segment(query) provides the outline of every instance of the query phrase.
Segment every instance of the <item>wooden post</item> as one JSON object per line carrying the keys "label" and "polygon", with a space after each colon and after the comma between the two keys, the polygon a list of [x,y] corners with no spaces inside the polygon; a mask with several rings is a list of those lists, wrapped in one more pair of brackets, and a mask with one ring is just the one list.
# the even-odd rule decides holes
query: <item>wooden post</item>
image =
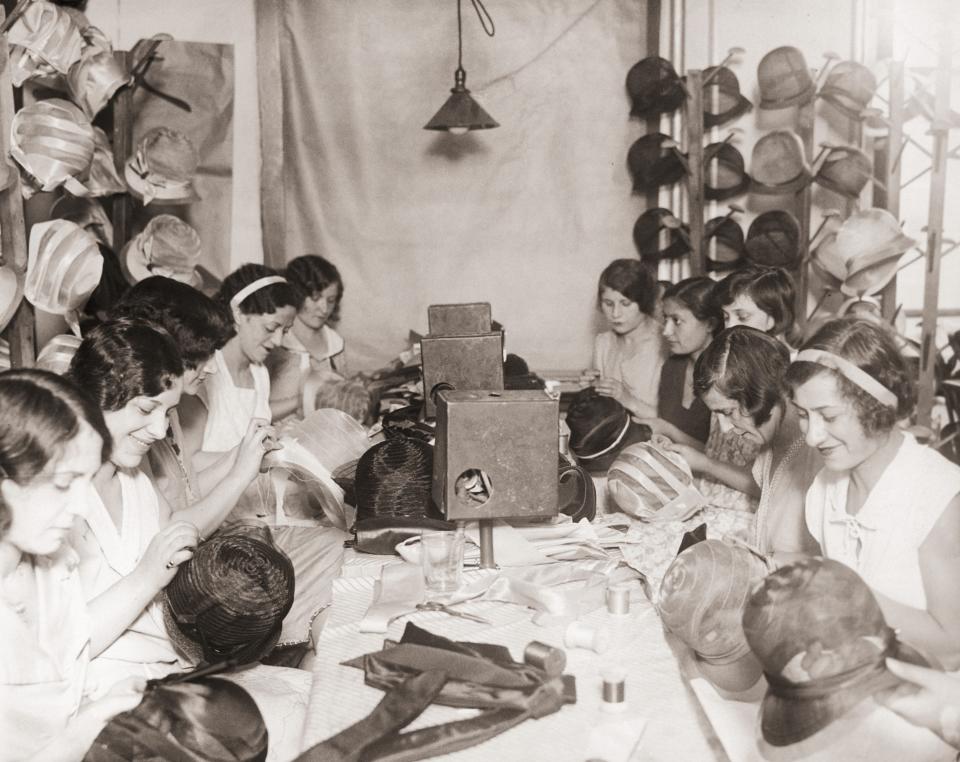
{"label": "wooden post", "polygon": [[[797,325],[802,333],[806,327],[807,305],[809,285],[808,272],[811,228],[812,188],[809,184],[799,193],[797,201],[797,216],[799,224],[799,262],[795,271]],[[810,165],[814,158],[814,141],[815,99],[798,108],[797,133],[803,143],[805,160]]]}
{"label": "wooden post", "polygon": [[933,136],[932,171],[930,186],[925,267],[920,376],[918,390],[917,423],[929,428],[935,388],[935,361],[937,350],[935,339],[938,317],[938,301],[940,282],[940,263],[942,247],[949,133],[952,41],[949,24],[942,23],[940,33],[935,93],[934,121],[931,131]]}
{"label": "wooden post", "polygon": [[[115,165],[121,177],[124,177],[125,163],[133,151],[133,94],[130,87],[122,87],[112,99],[112,143]],[[112,206],[112,220],[114,235],[111,246],[118,255],[124,244],[130,239],[132,211],[132,197],[127,193],[113,195]],[[114,57],[123,70],[129,71],[133,58],[129,51],[114,51]]]}
{"label": "wooden post", "polygon": [[[903,141],[904,71],[903,61],[891,61],[889,71],[889,86],[888,135],[885,147],[877,149],[875,153],[875,176],[885,185],[885,189],[874,185],[873,192],[873,203],[875,207],[884,208],[899,220],[900,203],[901,168],[900,153]],[[883,318],[890,323],[896,314],[897,303],[897,277],[895,276],[881,292],[881,309]]]}
{"label": "wooden post", "polygon": [[689,94],[686,104],[685,120],[689,174],[687,180],[688,221],[690,233],[691,252],[690,257],[691,276],[700,276],[705,274],[705,267],[703,247],[704,221],[704,154],[703,137],[704,133],[703,120],[703,71],[694,69],[687,72],[687,86]]}
{"label": "wooden post", "polygon": [[[24,282],[27,263],[27,250],[23,203],[18,168],[8,159],[10,147],[10,129],[15,110],[13,89],[9,69],[8,49],[5,38],[0,35],[0,82],[0,156],[0,160],[9,162],[7,171],[11,173],[12,180],[8,186],[0,192],[0,252],[4,263],[15,271],[20,282]],[[4,332],[10,347],[11,366],[16,367],[31,367],[35,360],[35,323],[33,306],[23,298],[13,319]],[[6,15],[0,7],[0,23]]]}

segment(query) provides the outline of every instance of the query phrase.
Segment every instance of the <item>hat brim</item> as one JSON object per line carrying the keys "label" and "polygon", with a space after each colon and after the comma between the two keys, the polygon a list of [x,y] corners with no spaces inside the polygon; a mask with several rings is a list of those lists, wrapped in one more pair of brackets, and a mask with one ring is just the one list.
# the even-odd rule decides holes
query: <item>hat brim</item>
{"label": "hat brim", "polygon": [[653,264],[660,262],[662,260],[668,260],[677,259],[687,254],[692,250],[689,242],[679,237],[665,249],[653,251],[644,251],[640,252],[641,261]]}
{"label": "hat brim", "polygon": [[[159,275],[150,269],[140,245],[139,246],[139,235],[133,238],[124,246],[123,259],[125,274],[130,282],[134,284],[152,276]],[[194,267],[187,280],[179,277],[166,276],[200,290],[204,282],[201,276]]]}
{"label": "hat brim", "polygon": [[758,102],[758,107],[765,110],[777,110],[805,104],[813,100],[816,95],[816,85],[812,80],[809,85],[801,92],[785,99],[763,98]]}
{"label": "hat brim", "polygon": [[[789,746],[809,738],[828,726],[862,701],[885,689],[896,687],[902,680],[884,667],[873,676],[860,682],[840,689],[825,696],[810,699],[784,698],[775,695],[768,689],[761,706],[761,732],[764,740],[772,746],[779,747]],[[928,662],[919,652],[904,644],[896,642],[892,658],[923,666],[929,666]]]}
{"label": "hat brim", "polygon": [[863,109],[852,108],[846,101],[851,96],[841,89],[824,86],[818,94],[818,96],[829,103],[854,121],[861,121],[863,118]]}
{"label": "hat brim", "polygon": [[858,199],[862,191],[869,179],[865,180],[860,189],[856,191],[842,186],[830,178],[818,173],[814,178],[814,182],[827,189],[852,200]]}
{"label": "hat brim", "polygon": [[732,107],[722,112],[716,113],[704,111],[704,127],[709,128],[721,125],[727,122],[737,118],[751,110],[753,106],[751,101],[741,94],[737,94],[737,103]]}
{"label": "hat brim", "polygon": [[798,193],[806,187],[812,180],[812,175],[808,169],[804,168],[801,173],[786,183],[775,185],[771,185],[757,181],[755,177],[751,178],[750,187],[750,192],[762,195],[793,195]]}
{"label": "hat brim", "polygon": [[744,173],[741,180],[737,185],[726,188],[713,188],[707,185],[704,186],[704,197],[708,200],[724,200],[745,194],[751,188],[751,179],[749,175]]}
{"label": "hat brim", "polygon": [[626,433],[618,446],[598,457],[593,459],[584,459],[577,457],[578,464],[590,474],[596,474],[605,475],[622,449],[632,444],[649,441],[650,435],[649,427],[631,420]]}

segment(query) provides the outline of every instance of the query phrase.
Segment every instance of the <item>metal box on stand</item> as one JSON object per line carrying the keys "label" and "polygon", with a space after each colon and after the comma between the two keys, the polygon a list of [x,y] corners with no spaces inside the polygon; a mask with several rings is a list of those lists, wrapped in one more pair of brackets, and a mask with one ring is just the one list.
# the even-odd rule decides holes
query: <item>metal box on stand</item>
{"label": "metal box on stand", "polygon": [[428,418],[436,416],[436,407],[432,392],[438,384],[446,384],[454,390],[487,390],[498,391],[503,389],[503,338],[500,332],[460,336],[426,336],[421,339],[421,358],[423,375],[425,406],[425,414]]}
{"label": "metal box on stand", "polygon": [[430,336],[453,336],[491,333],[492,319],[491,307],[489,303],[462,303],[460,304],[451,304],[429,305],[428,310],[428,323]]}

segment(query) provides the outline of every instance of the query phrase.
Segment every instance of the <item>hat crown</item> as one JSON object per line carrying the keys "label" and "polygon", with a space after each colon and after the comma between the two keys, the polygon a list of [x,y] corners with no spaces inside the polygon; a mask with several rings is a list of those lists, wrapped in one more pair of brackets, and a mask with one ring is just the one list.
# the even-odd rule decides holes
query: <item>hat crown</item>
{"label": "hat crown", "polygon": [[355,485],[358,519],[386,516],[401,517],[426,517],[433,514],[431,501],[433,447],[420,439],[398,435],[390,438],[369,448],[359,459],[356,470]]}
{"label": "hat crown", "polygon": [[141,234],[144,248],[149,248],[149,264],[156,267],[166,267],[178,272],[192,272],[201,254],[201,239],[193,227],[174,215],[163,214],[151,219]]}
{"label": "hat crown", "polygon": [[176,182],[185,182],[191,179],[196,172],[199,161],[199,156],[191,140],[183,132],[165,127],[157,127],[145,134],[139,144],[139,148],[151,173],[156,173]]}
{"label": "hat crown", "polygon": [[685,96],[681,81],[672,63],[666,59],[656,56],[650,56],[636,63],[628,72],[626,85],[633,104],[631,114],[636,115],[651,115],[673,111],[681,104]]}
{"label": "hat crown", "polygon": [[74,223],[66,220],[53,220],[34,225],[30,232],[27,273],[24,291],[26,298],[37,307],[54,314],[60,314],[81,308],[98,284],[102,273],[103,259],[94,236]]}
{"label": "hat crown", "polygon": [[859,62],[849,61],[844,61],[836,64],[828,73],[823,89],[825,94],[846,95],[853,103],[861,108],[866,107],[872,98],[877,88],[877,81],[875,76],[869,68]]}
{"label": "hat crown", "polygon": [[687,172],[682,159],[678,154],[675,141],[669,136],[658,132],[647,134],[637,139],[630,147],[627,158],[629,168],[634,180],[635,189],[648,188],[674,183]]}
{"label": "hat crown", "polygon": [[608,469],[608,489],[618,506],[625,512],[641,518],[654,518],[663,510],[682,497],[681,490],[692,485],[692,474],[686,461],[676,453],[662,450],[650,442],[642,442],[629,445],[620,451]]}
{"label": "hat crown", "polygon": [[[887,210],[875,208],[857,211],[844,221],[837,233],[837,248],[848,260],[884,247],[901,237],[901,229],[895,217]],[[907,250],[908,242],[901,252]]]}
{"label": "hat crown", "polygon": [[751,162],[751,174],[754,180],[769,186],[775,186],[785,184],[802,174],[806,168],[803,144],[798,135],[790,130],[774,130],[761,137],[753,147]]}
{"label": "hat crown", "polygon": [[570,432],[569,446],[576,456],[589,456],[601,451],[612,445],[629,420],[629,412],[615,399],[603,396],[591,387],[576,393],[570,403],[567,413],[566,422]]}
{"label": "hat crown", "polygon": [[803,55],[796,47],[784,46],[768,52],[761,60],[758,66],[758,83],[761,95],[761,106],[781,106],[792,105],[809,99],[813,94],[814,83]]}

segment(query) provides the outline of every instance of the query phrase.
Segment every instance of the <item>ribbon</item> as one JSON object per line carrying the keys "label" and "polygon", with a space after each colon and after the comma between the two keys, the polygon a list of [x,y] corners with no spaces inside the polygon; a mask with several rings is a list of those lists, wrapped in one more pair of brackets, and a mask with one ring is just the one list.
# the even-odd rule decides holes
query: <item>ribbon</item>
{"label": "ribbon", "polygon": [[23,109],[15,115],[11,131],[11,142],[10,153],[13,159],[29,173],[42,191],[50,191],[65,183],[72,194],[79,189],[79,195],[86,195],[86,191],[75,177],[88,171],[93,160],[95,145],[95,138],[92,126],[88,123],[79,123],[50,112],[55,106],[43,105],[51,102],[45,101]]}
{"label": "ribbon", "polygon": [[20,87],[26,80],[38,75],[67,74],[71,66],[81,58],[83,43],[79,28],[67,13],[53,3],[31,3],[7,32],[8,43],[18,49],[11,57],[13,64],[11,75],[14,86]]}
{"label": "ribbon", "polygon": [[145,206],[155,200],[165,201],[169,203],[188,203],[200,199],[193,188],[192,180],[176,181],[159,174],[151,172],[142,150],[138,149],[125,165],[124,177],[130,190],[141,196]]}
{"label": "ribbon", "polygon": [[72,98],[91,120],[103,109],[118,90],[131,82],[131,78],[116,61],[111,50],[96,48],[92,54],[88,54],[71,66],[67,78],[68,89]]}
{"label": "ribbon", "polygon": [[884,406],[896,409],[898,404],[896,395],[876,379],[851,362],[835,354],[819,349],[805,349],[798,353],[795,362],[807,362],[820,365],[838,373],[878,401]]}
{"label": "ribbon", "polygon": [[244,300],[255,292],[274,284],[287,283],[288,281],[283,276],[275,275],[260,278],[246,285],[230,298],[230,304],[231,308],[236,308],[240,306]]}

